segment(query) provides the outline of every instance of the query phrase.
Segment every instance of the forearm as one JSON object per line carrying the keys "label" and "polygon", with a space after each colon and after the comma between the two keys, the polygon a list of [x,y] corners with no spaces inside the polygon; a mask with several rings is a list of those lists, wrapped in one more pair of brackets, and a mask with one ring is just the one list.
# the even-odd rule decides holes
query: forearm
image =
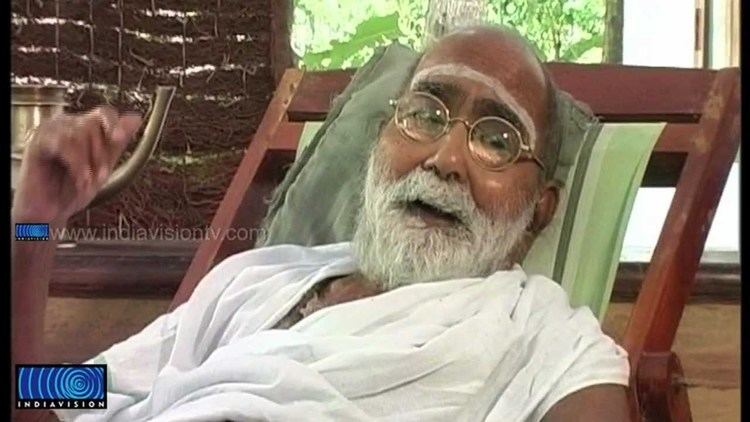
{"label": "forearm", "polygon": [[[11,238],[11,267],[12,360],[13,364],[26,363],[36,363],[44,361],[43,346],[44,321],[49,281],[51,277],[57,240],[51,235],[49,241],[17,241]],[[26,222],[22,216],[14,216],[12,223],[12,234],[16,222]],[[60,224],[50,223],[51,234]]]}
{"label": "forearm", "polygon": [[626,387],[620,385],[612,384],[601,384],[585,388],[569,395],[553,406],[541,422],[595,422],[599,421],[616,422],[632,422]]}
{"label": "forearm", "polygon": [[[44,322],[49,281],[51,277],[57,241],[52,235],[49,241],[18,241],[10,239],[11,249],[11,372],[13,397],[15,397],[15,364],[44,363],[45,359],[43,348]],[[19,422],[36,422],[58,420],[47,411],[17,411],[14,408],[12,420]],[[11,234],[15,232],[15,223],[32,222],[36,223],[40,220],[30,220],[14,211],[11,223]],[[51,233],[61,225],[53,223],[49,225]]]}

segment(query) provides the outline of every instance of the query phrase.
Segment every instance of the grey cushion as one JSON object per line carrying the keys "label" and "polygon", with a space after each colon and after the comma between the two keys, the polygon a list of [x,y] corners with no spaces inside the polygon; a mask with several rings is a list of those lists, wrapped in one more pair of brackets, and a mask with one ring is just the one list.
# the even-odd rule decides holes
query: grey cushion
{"label": "grey cushion", "polygon": [[[368,156],[376,140],[380,124],[391,118],[394,109],[388,104],[389,99],[398,97],[407,84],[418,61],[420,54],[402,45],[395,43],[378,50],[368,62],[357,71],[351,83],[335,101],[327,119],[292,166],[283,181],[274,192],[264,223],[265,235],[259,239],[257,246],[284,244],[316,245],[351,240],[355,228]],[[563,121],[563,141],[555,178],[564,183],[579,151],[586,131],[596,120],[586,108],[564,93],[559,104]]]}

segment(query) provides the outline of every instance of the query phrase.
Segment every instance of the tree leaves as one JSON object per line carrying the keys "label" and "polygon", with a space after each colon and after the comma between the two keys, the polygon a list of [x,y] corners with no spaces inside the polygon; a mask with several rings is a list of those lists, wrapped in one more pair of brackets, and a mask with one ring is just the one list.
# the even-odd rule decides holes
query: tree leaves
{"label": "tree leaves", "polygon": [[[604,17],[604,0],[579,0],[574,2],[563,0],[488,0],[489,5],[494,11],[493,20],[516,29],[528,39],[535,46],[541,57],[552,60],[575,61],[591,48],[581,49],[589,44],[593,48],[603,46]],[[595,46],[596,41],[601,44]]]}
{"label": "tree leaves", "polygon": [[[368,2],[338,2],[331,0],[295,0],[295,26],[292,33],[294,49],[301,57],[300,64],[311,70],[318,70],[360,66],[369,58],[375,48],[396,39],[415,48],[420,48],[428,0],[372,0]],[[488,22],[503,24],[515,30],[530,40],[535,49],[544,60],[567,61],[577,61],[589,52],[587,60],[596,59],[596,49],[603,47],[605,0],[486,0],[489,7]]]}
{"label": "tree leaves", "polygon": [[567,62],[572,61],[580,57],[593,48],[602,47],[603,45],[603,34],[597,34],[585,39],[581,40],[569,46],[561,55],[560,59]]}
{"label": "tree leaves", "polygon": [[391,40],[403,35],[399,27],[398,22],[399,16],[397,12],[384,16],[374,16],[366,20],[358,25],[355,32],[348,41],[333,41],[331,49],[320,52],[313,52],[307,53],[302,57],[305,67],[312,69],[331,68],[333,69],[342,67],[347,59],[355,55],[363,49],[368,47],[373,48],[378,46],[389,40]]}

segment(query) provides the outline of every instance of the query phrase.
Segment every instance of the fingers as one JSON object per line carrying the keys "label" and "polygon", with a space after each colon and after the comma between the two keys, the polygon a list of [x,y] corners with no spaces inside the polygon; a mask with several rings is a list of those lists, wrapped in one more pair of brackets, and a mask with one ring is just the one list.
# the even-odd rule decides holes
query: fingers
{"label": "fingers", "polygon": [[60,114],[45,120],[32,132],[25,147],[21,165],[19,182],[14,197],[14,208],[32,210],[44,210],[43,214],[52,220],[65,221],[76,212],[84,208],[102,188],[109,178],[118,160],[140,126],[141,118],[135,114],[121,114],[111,107],[100,107],[84,114]]}
{"label": "fingers", "polygon": [[98,187],[102,185],[107,179],[110,172],[109,165],[109,159],[105,145],[106,140],[101,125],[96,122],[90,122],[87,126],[85,135],[88,141],[89,163],[94,176],[94,184]]}
{"label": "fingers", "polygon": [[57,120],[54,127],[50,128],[50,132],[54,133],[54,136],[49,136],[40,146],[44,155],[65,169],[78,191],[87,191],[94,180],[93,169],[89,160],[90,155],[89,148],[88,136],[82,136],[87,130],[83,122],[72,116],[66,116]]}
{"label": "fingers", "polygon": [[97,182],[102,183],[107,180],[118,160],[134,136],[141,124],[141,117],[136,113],[126,113],[120,116],[112,106],[103,106],[94,110],[86,116],[90,120],[98,121],[100,137],[91,135],[91,155],[92,165],[95,170]]}
{"label": "fingers", "polygon": [[137,113],[128,113],[121,115],[111,106],[103,106],[81,115],[60,115],[42,125],[38,130],[35,148],[39,149],[42,154],[63,166],[74,182],[78,192],[96,191],[107,181],[120,157],[140,126],[142,119]]}
{"label": "fingers", "polygon": [[104,138],[106,139],[110,138],[119,120],[119,115],[116,109],[111,106],[100,106],[83,116],[100,122],[103,132]]}
{"label": "fingers", "polygon": [[127,113],[120,116],[114,127],[109,140],[111,141],[108,145],[109,163],[111,168],[113,168],[120,156],[134,137],[141,125],[142,119],[137,113]]}
{"label": "fingers", "polygon": [[123,113],[120,117],[118,124],[112,137],[115,142],[129,142],[133,137],[142,124],[142,119],[140,115],[136,113]]}

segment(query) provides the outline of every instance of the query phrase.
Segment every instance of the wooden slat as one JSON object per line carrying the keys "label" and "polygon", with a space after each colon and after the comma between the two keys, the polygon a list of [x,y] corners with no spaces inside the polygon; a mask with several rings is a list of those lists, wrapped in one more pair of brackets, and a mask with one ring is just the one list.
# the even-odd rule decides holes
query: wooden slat
{"label": "wooden slat", "polygon": [[712,80],[715,76],[715,70],[684,69],[636,66],[626,66],[606,64],[591,65],[567,63],[551,63],[549,67],[553,79],[559,87],[590,106],[594,113],[607,121],[656,121],[689,122],[698,120]]}
{"label": "wooden slat", "polygon": [[658,352],[670,350],[684,306],[690,294],[699,260],[732,163],[739,147],[739,69],[724,69],[718,73],[706,102],[700,123],[700,131],[691,139],[694,144],[678,182],[674,197],[642,287],[629,322],[623,345],[628,350],[632,367],[636,368],[642,352]]}
{"label": "wooden slat", "polygon": [[[738,263],[701,263],[695,277],[695,284],[689,300],[690,303],[715,303],[736,304],[740,302],[741,294],[741,284],[740,267]],[[633,302],[637,297],[641,289],[649,263],[624,262],[619,265],[613,290],[611,301],[616,303]]]}
{"label": "wooden slat", "polygon": [[693,140],[699,128],[696,123],[669,123],[665,127],[656,144],[647,165],[642,182],[642,187],[672,187],[676,186],[688,154],[693,146]]}
{"label": "wooden slat", "polygon": [[654,152],[685,153],[689,153],[693,145],[692,141],[700,128],[698,124],[694,123],[670,123],[666,125],[662,134],[654,147]]}
{"label": "wooden slat", "polygon": [[299,140],[304,128],[304,123],[300,122],[283,122],[279,127],[270,141],[269,150],[281,152],[288,152],[295,155],[299,141]]}
{"label": "wooden slat", "polygon": [[[263,218],[267,213],[269,201],[273,190],[283,179],[284,175],[293,162],[295,153],[288,151],[273,151],[269,147],[254,177],[248,179],[250,185],[242,197],[238,198],[239,202],[237,209],[239,210],[230,222],[229,228],[259,228]],[[219,247],[214,257],[214,263],[218,263],[229,256],[252,248],[255,243],[256,235],[251,238],[227,239],[220,243]]]}
{"label": "wooden slat", "polygon": [[684,165],[687,155],[683,153],[663,152],[653,152],[650,157],[641,184],[642,187],[672,187],[676,186],[678,180]]}
{"label": "wooden slat", "polygon": [[[285,74],[276,92],[267,109],[263,119],[247,150],[211,223],[211,229],[216,233],[226,233],[228,228],[247,227],[258,227],[233,225],[237,217],[252,211],[242,208],[247,202],[252,181],[259,172],[272,137],[280,123],[286,118],[286,109],[289,99],[297,88],[302,75],[301,71],[290,69]],[[192,293],[195,287],[218,259],[220,250],[226,243],[224,238],[220,236],[215,238],[205,240],[199,248],[176,295],[172,304],[172,309],[185,301]]]}
{"label": "wooden slat", "polygon": [[167,242],[150,240],[142,242],[128,241],[107,242],[103,241],[83,242],[73,245],[69,244],[58,248],[49,289],[50,296],[57,297],[127,297],[150,298],[169,298],[174,295],[199,245],[199,241],[183,241]]}
{"label": "wooden slat", "polygon": [[[71,248],[59,248],[50,288],[50,296],[55,297],[105,298],[152,298],[167,299],[173,297],[199,245],[198,241],[164,242],[132,242],[122,241],[112,242],[95,241],[81,243]],[[690,298],[690,303],[739,303],[741,286],[739,263],[702,263],[698,271],[695,288]],[[649,263],[624,262],[619,265],[612,295],[612,302],[631,302],[637,297]]]}
{"label": "wooden slat", "polygon": [[324,120],[330,108],[333,99],[344,90],[351,80],[354,74],[354,70],[332,70],[334,71],[314,72],[306,72],[300,82],[300,85],[288,108],[289,121],[320,121]]}
{"label": "wooden slat", "polygon": [[[703,70],[597,64],[593,65],[564,63],[550,63],[549,68],[553,78],[559,87],[590,106],[593,112],[607,122],[626,121],[653,121],[694,122],[698,120],[712,79],[716,75],[714,70]],[[307,72],[289,108],[289,118],[294,121],[323,120],[330,107],[331,100],[345,88],[353,76],[354,70],[338,70],[325,72]]]}

